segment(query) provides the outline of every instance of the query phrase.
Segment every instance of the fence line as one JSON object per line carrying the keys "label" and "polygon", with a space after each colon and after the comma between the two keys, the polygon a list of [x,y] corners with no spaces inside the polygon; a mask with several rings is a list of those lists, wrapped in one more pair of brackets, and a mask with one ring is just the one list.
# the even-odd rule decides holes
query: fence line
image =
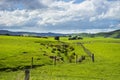
{"label": "fence line", "polygon": [[81,43],[80,42],[76,44],[82,45],[81,46],[83,49],[85,53],[87,53],[88,56],[91,57],[93,63],[95,61],[94,56],[94,54]]}

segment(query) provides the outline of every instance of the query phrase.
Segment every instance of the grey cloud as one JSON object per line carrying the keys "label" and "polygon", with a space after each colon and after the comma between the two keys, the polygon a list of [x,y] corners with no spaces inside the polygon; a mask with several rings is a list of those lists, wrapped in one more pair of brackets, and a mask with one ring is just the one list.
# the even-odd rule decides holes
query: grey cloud
{"label": "grey cloud", "polygon": [[72,21],[66,22],[59,24],[55,25],[47,24],[48,25],[43,27],[44,29],[45,30],[50,32],[51,31],[59,31],[57,30],[64,31],[62,30],[67,31],[74,31],[81,30],[85,30],[89,29],[90,30],[95,29],[99,30],[99,29],[103,30],[101,29],[118,29],[115,25],[113,28],[109,28],[109,25],[112,25],[110,24],[114,25],[119,24],[119,22],[111,20],[102,20],[104,21],[100,20],[102,21],[90,22],[86,20],[87,21]]}
{"label": "grey cloud", "polygon": [[0,10],[9,10],[22,9],[39,9],[47,7],[47,6],[42,3],[41,1],[37,0],[1,0],[0,5]]}

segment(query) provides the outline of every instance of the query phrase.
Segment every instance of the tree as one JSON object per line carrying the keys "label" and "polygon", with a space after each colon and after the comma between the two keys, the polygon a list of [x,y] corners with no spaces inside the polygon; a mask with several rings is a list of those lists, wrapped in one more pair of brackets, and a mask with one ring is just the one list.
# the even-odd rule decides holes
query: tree
{"label": "tree", "polygon": [[58,40],[59,40],[59,36],[57,36],[53,39]]}

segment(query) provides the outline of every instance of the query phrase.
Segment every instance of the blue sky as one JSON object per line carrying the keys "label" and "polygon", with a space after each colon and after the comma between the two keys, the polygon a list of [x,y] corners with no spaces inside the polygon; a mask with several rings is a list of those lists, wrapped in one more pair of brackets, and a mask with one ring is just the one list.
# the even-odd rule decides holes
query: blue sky
{"label": "blue sky", "polygon": [[80,33],[82,32],[93,33],[105,31],[109,31],[113,30],[120,29],[120,0],[0,0],[0,29],[16,31],[23,31],[42,32],[47,32],[66,33]]}

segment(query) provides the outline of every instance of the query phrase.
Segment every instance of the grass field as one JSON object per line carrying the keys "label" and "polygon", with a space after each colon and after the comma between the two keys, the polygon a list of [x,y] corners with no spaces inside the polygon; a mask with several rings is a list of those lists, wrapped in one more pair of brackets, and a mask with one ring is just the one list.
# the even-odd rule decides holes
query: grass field
{"label": "grass field", "polygon": [[[68,40],[67,37],[62,37],[61,36],[60,41],[53,40],[55,39],[53,37],[43,38],[23,37],[11,36],[0,36],[0,80],[23,80],[24,78],[24,70],[25,68],[29,68],[31,65],[31,60],[32,56],[34,59],[33,65],[36,67],[32,69],[30,71],[30,80],[120,80],[120,39],[106,38],[85,38],[82,40]],[[81,62],[76,64],[75,61],[75,59],[73,59],[71,63],[69,62],[68,57],[72,55],[73,53],[77,54],[79,56],[83,55],[87,56],[85,60]],[[89,51],[95,55],[95,61],[94,63],[92,62],[90,57],[86,54],[81,46],[77,44],[78,42],[82,43]],[[63,57],[64,58],[64,62],[61,61],[57,62],[57,65],[53,65],[53,60],[52,60],[47,56],[42,55],[45,54],[51,56],[57,56],[59,55]],[[64,43],[67,46],[65,47],[64,48]]]}

